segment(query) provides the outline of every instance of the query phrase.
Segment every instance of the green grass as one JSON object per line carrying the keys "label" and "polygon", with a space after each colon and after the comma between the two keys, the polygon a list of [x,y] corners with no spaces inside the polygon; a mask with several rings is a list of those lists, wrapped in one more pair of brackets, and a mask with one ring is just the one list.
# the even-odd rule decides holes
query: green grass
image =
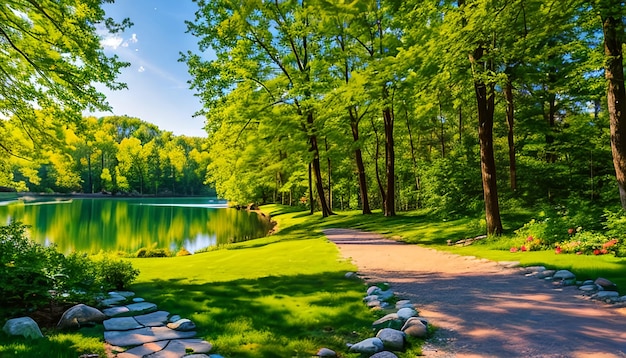
{"label": "green grass", "polygon": [[[626,259],[604,256],[557,255],[549,251],[510,253],[507,249],[514,240],[506,236],[496,239],[487,239],[466,247],[446,246],[447,239],[453,241],[482,234],[481,218],[439,219],[426,212],[417,211],[386,218],[379,212],[364,217],[359,211],[343,212],[324,219],[320,214],[311,215],[283,206],[271,205],[261,208],[278,221],[278,233],[270,237],[234,244],[189,256],[165,258],[131,259],[132,264],[142,272],[132,288],[139,296],[157,304],[159,308],[192,320],[198,325],[198,335],[215,345],[214,352],[229,357],[310,357],[321,347],[333,348],[344,357],[358,357],[347,353],[346,342],[354,343],[371,335],[371,322],[381,315],[367,309],[361,301],[366,288],[361,281],[344,279],[345,272],[357,270],[352,263],[341,258],[336,247],[325,239],[321,233],[324,228],[356,228],[380,233],[387,237],[461,254],[501,261],[519,261],[524,265],[543,265],[550,268],[569,269],[582,279],[602,276],[626,288],[626,278],[621,277],[626,268]],[[0,334],[0,356],[49,357],[75,357],[84,353],[101,353],[102,329],[96,329],[67,333],[50,332],[44,340],[34,341],[10,338]],[[509,213],[503,218],[509,233],[529,220],[528,213]],[[413,357],[420,352],[420,341],[415,341],[407,352],[399,353],[399,357]]]}

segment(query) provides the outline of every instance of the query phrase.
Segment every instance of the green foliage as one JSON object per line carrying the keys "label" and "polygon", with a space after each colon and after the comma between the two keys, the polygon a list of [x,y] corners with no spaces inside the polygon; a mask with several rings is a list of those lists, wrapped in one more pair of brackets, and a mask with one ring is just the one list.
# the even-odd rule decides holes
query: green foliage
{"label": "green foliage", "polygon": [[129,262],[101,255],[95,259],[84,254],[72,253],[66,257],[57,251],[54,246],[45,247],[34,242],[27,237],[25,224],[13,222],[6,226],[0,226],[0,274],[2,281],[0,288],[0,316],[4,317],[17,313],[36,309],[55,300],[60,302],[81,300],[88,303],[94,300],[96,294],[108,290],[125,288],[136,278],[139,272]]}
{"label": "green foliage", "polygon": [[128,261],[111,257],[107,255],[101,255],[95,258],[94,262],[96,269],[96,285],[106,292],[109,290],[120,290],[127,289],[139,274],[139,270],[134,268],[132,264]]}
{"label": "green foliage", "polygon": [[162,257],[167,257],[172,256],[171,252],[168,251],[170,250],[153,247],[149,248],[141,248],[135,252],[135,253],[134,257],[141,258]]}

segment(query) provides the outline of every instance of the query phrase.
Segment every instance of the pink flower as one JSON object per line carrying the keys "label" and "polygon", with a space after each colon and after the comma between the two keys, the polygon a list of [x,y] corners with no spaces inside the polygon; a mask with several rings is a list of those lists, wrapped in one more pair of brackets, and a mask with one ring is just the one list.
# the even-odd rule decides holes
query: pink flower
{"label": "pink flower", "polygon": [[534,240],[535,239],[531,236],[530,236],[525,240],[528,242],[530,242]]}
{"label": "pink flower", "polygon": [[559,247],[556,247],[555,252],[555,254],[560,254],[562,251],[563,250]]}
{"label": "pink flower", "polygon": [[524,252],[528,250],[527,249],[523,244],[520,248],[520,251]]}
{"label": "pink flower", "polygon": [[511,247],[510,250],[510,252],[514,253],[518,251],[518,248],[515,247]]}
{"label": "pink flower", "polygon": [[582,255],[582,253],[583,252],[580,251],[576,252],[576,255]]}
{"label": "pink flower", "polygon": [[575,229],[571,228],[568,229],[568,234],[571,235],[573,235],[575,233]]}

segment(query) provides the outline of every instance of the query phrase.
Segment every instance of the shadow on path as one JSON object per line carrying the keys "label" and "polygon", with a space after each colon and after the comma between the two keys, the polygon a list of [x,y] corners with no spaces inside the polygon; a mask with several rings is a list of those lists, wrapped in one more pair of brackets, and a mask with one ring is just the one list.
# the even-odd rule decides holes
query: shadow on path
{"label": "shadow on path", "polygon": [[399,297],[409,299],[416,303],[421,316],[427,318],[439,329],[434,340],[435,347],[429,355],[452,357],[626,357],[626,315],[624,310],[610,305],[581,299],[577,287],[555,288],[551,282],[524,276],[519,269],[505,268],[492,261],[475,259],[384,239],[376,234],[344,229],[327,229],[323,233],[338,246],[343,256],[352,259],[366,280],[376,282],[388,282]]}

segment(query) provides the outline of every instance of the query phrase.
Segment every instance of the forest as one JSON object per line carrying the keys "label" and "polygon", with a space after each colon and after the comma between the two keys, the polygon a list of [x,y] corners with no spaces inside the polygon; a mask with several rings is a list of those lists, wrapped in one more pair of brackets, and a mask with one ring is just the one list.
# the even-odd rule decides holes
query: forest
{"label": "forest", "polygon": [[5,129],[12,132],[12,140],[18,143],[6,162],[2,163],[6,168],[0,176],[0,185],[13,187],[20,191],[58,193],[98,193],[128,195],[215,195],[214,191],[204,184],[208,159],[204,138],[176,136],[140,119],[124,116],[99,117],[84,117],[78,126],[60,126],[55,136],[44,141],[33,141],[14,127],[16,121],[7,121]]}
{"label": "forest", "polygon": [[[1,88],[0,148],[8,154],[0,162],[0,185],[26,191],[99,192],[147,195],[194,195],[212,192],[235,203],[278,203],[305,206],[327,217],[335,210],[358,209],[367,214],[380,208],[387,217],[406,210],[427,209],[447,217],[484,213],[487,232],[499,234],[503,229],[499,211],[517,208],[589,208],[618,210],[626,205],[626,131],[623,57],[624,3],[620,1],[457,0],[453,1],[197,1],[196,17],[187,21],[188,31],[198,39],[198,50],[180,54],[192,77],[190,86],[202,100],[208,139],[177,137],[141,119],[118,116],[95,118],[80,115],[88,108],[109,108],[92,84],[97,81],[117,90],[125,87],[114,78],[128,64],[106,56],[97,44],[96,23],[114,33],[132,26],[129,18],[117,24],[106,17],[99,5],[82,12],[48,4],[53,11],[22,1],[0,8],[4,23],[0,36],[3,84]],[[72,31],[64,31],[60,25],[67,17],[76,17]]]}
{"label": "forest", "polygon": [[[431,209],[452,216],[484,211],[488,233],[501,233],[500,207],[619,207],[624,204],[624,91],[623,72],[624,4],[620,1],[503,1],[499,0],[453,1],[199,1],[195,19],[188,22],[189,31],[198,37],[200,51],[183,54],[205,107],[209,152],[208,178],[220,195],[241,202],[309,203],[326,217],[337,209],[360,208],[365,214],[380,207],[386,216],[394,216],[398,210]],[[212,48],[218,56],[212,60],[203,53]]]}

